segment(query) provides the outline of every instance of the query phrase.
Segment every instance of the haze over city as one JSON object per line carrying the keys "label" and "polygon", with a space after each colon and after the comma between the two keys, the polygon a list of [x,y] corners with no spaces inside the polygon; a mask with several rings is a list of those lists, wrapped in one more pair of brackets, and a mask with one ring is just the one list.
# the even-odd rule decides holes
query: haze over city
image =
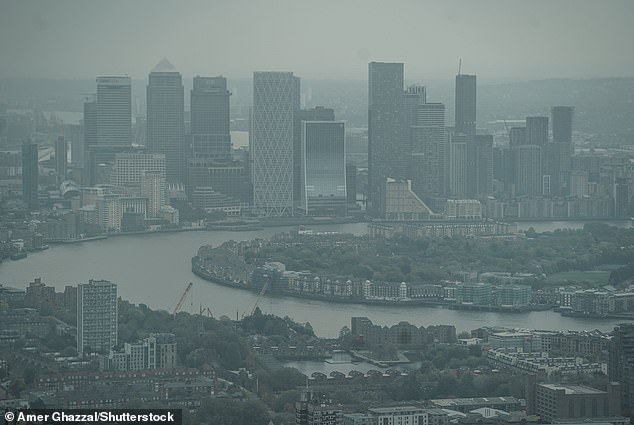
{"label": "haze over city", "polygon": [[0,1],[0,423],[169,423],[180,425],[631,425],[634,418],[634,0],[394,0],[228,0]]}
{"label": "haze over city", "polygon": [[290,70],[306,78],[363,79],[368,61],[407,61],[407,78],[447,78],[457,72],[458,58],[462,56],[465,72],[476,73],[484,79],[522,79],[616,77],[632,76],[634,61],[632,51],[634,4],[628,0],[535,0],[526,2],[501,0],[464,1],[313,1],[282,0],[257,2],[242,0],[159,2],[149,0],[96,2],[65,0],[47,2],[27,1],[5,1],[0,4],[0,77],[89,78],[99,74],[127,74],[134,78],[143,78],[160,58],[167,57],[183,74],[214,73],[234,77],[247,77],[255,70]]}

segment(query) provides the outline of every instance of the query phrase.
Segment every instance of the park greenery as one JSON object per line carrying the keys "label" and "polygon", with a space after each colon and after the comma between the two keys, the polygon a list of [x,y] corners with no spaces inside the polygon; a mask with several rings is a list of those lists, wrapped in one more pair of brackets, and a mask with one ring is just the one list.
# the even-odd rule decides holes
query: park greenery
{"label": "park greenery", "polygon": [[[534,274],[531,285],[541,287],[554,283],[587,283],[589,287],[596,283],[609,283],[617,286],[627,284],[634,276],[634,229],[620,229],[599,223],[587,223],[583,229],[537,233],[531,228],[518,238],[503,238],[433,237],[413,239],[403,236],[388,239],[359,237],[345,243],[328,245],[311,243],[271,244],[245,253],[245,259],[254,264],[261,264],[266,261],[278,261],[286,265],[287,270],[305,271],[354,279],[366,279],[391,282],[434,283],[452,279],[456,273],[489,271]],[[549,276],[564,272],[587,272],[606,265],[616,266],[611,274],[579,274],[561,275],[562,279],[548,280]]]}

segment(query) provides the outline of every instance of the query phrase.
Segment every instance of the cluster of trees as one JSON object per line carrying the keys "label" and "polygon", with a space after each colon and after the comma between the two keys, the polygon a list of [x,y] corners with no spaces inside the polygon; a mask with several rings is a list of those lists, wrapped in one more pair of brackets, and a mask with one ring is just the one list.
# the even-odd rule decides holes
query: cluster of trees
{"label": "cluster of trees", "polygon": [[533,229],[526,232],[527,237],[510,240],[498,240],[466,238],[424,238],[415,240],[404,237],[369,240],[361,236],[354,241],[334,247],[313,245],[306,243],[300,246],[266,246],[256,253],[249,253],[249,260],[254,262],[279,261],[285,264],[289,270],[309,270],[313,272],[352,278],[395,282],[428,283],[450,278],[453,271],[498,271],[532,273],[539,276],[574,270],[588,270],[602,264],[632,264],[634,256],[634,229],[619,229],[603,224],[591,223],[578,230],[558,230],[554,232],[536,233]]}

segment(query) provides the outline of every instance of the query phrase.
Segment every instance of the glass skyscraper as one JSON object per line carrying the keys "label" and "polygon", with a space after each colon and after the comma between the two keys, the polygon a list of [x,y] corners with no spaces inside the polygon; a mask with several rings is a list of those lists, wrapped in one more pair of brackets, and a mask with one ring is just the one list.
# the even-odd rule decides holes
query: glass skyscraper
{"label": "glass skyscraper", "polygon": [[293,216],[293,134],[294,114],[299,108],[299,78],[294,76],[292,72],[255,72],[253,78],[254,90],[250,145],[252,166],[253,204],[255,209],[266,216]]}
{"label": "glass skyscraper", "polygon": [[150,152],[164,154],[166,159],[166,178],[169,183],[184,183],[185,171],[184,115],[184,89],[181,75],[168,60],[163,59],[152,71],[149,75],[149,83],[147,87],[147,146]]}
{"label": "glass skyscraper", "polygon": [[346,188],[345,143],[344,123],[340,121],[302,121],[301,156],[301,196],[300,209],[307,215],[317,215],[324,216],[328,215],[341,216],[346,214],[347,201]]}

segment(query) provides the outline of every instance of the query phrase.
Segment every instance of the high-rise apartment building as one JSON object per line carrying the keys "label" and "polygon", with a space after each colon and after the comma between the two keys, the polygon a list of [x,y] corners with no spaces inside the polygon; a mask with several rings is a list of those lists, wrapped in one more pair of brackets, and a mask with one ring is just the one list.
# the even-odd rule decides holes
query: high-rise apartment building
{"label": "high-rise apartment building", "polygon": [[215,163],[226,164],[231,158],[230,112],[230,92],[227,88],[227,81],[225,77],[206,77],[196,76],[193,80],[193,88],[191,92],[191,139],[190,152],[188,158],[198,161],[203,161],[208,164]]}
{"label": "high-rise apartment building", "polygon": [[299,108],[299,78],[295,77],[292,72],[254,72],[253,104],[250,143],[252,167],[253,201],[254,208],[267,216],[289,216],[293,214],[293,138],[294,114]]}
{"label": "high-rise apartment building", "polygon": [[332,216],[346,216],[347,207],[345,147],[345,136],[344,123],[340,121],[302,121],[301,158],[300,180],[301,184],[300,210],[307,215]]}
{"label": "high-rise apartment building", "polygon": [[129,149],[131,145],[131,82],[130,77],[124,76],[101,76],[96,78],[97,86],[97,98],[96,102],[97,114],[96,128],[97,134],[97,144],[89,148],[96,150],[100,153],[106,153],[106,156],[114,152],[118,152]]}
{"label": "high-rise apartment building", "polygon": [[181,75],[168,60],[162,59],[149,74],[149,82],[147,88],[147,146],[151,153],[165,154],[166,163],[166,178],[169,183],[183,183],[185,176],[185,154],[184,123],[184,89]]}
{"label": "high-rise apartment building", "polygon": [[116,284],[103,280],[91,280],[87,283],[79,283],[77,293],[77,353],[96,352],[107,352],[117,344],[118,321],[117,290]]}
{"label": "high-rise apartment building", "polygon": [[476,93],[477,87],[475,75],[457,74],[455,81],[455,131],[466,135],[471,142],[476,133]]}
{"label": "high-rise apartment building", "polygon": [[301,175],[301,171],[302,159],[301,155],[302,149],[302,121],[334,121],[335,117],[334,110],[330,108],[326,108],[321,106],[316,106],[315,108],[307,109],[301,109],[296,111],[294,117],[293,140],[293,197],[296,205],[300,204],[302,190]]}
{"label": "high-rise apartment building", "polygon": [[402,105],[404,70],[403,63],[370,62],[369,67],[368,120],[368,183],[369,209],[372,214],[377,215],[379,211],[379,205],[381,197],[380,191],[388,177],[404,177],[393,175],[403,168],[403,152],[402,145],[404,138],[402,134]]}
{"label": "high-rise apartment building", "polygon": [[25,205],[28,210],[31,211],[39,209],[38,190],[38,178],[39,174],[38,159],[38,145],[33,143],[27,142],[22,145],[21,157],[22,171],[22,198]]}

